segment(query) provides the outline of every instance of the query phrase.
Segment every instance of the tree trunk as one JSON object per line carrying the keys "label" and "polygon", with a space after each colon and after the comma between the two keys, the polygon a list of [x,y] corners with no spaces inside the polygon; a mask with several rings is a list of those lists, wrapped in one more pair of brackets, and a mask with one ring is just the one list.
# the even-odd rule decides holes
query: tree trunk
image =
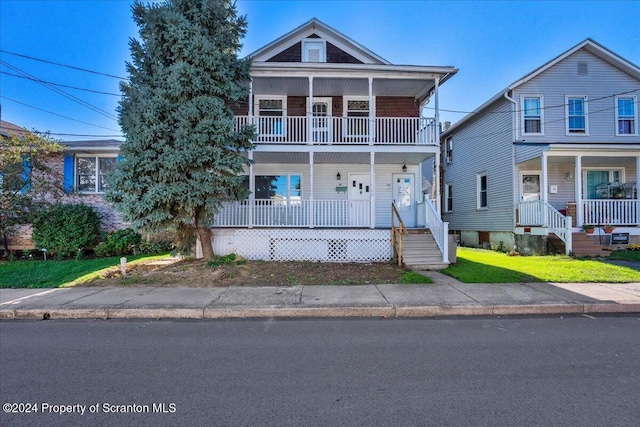
{"label": "tree trunk", "polygon": [[214,259],[214,253],[212,247],[212,236],[211,229],[206,227],[198,227],[197,232],[201,242],[203,258],[206,260],[210,260]]}

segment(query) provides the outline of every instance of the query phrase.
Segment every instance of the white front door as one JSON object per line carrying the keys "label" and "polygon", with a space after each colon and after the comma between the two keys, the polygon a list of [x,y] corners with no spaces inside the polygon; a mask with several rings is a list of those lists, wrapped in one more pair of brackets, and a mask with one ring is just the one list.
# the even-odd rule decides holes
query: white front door
{"label": "white front door", "polygon": [[541,186],[540,172],[520,172],[520,200],[525,203],[522,203],[519,212],[519,224],[524,225],[541,225],[542,223],[541,203],[533,203],[541,200]]}
{"label": "white front door", "polygon": [[371,191],[370,174],[349,174],[348,189],[348,203],[349,207],[348,212],[348,217],[349,225],[354,226],[368,226],[370,221],[370,209]]}
{"label": "white front door", "polygon": [[331,98],[313,98],[313,105],[311,106],[312,118],[312,141],[316,143],[331,143],[331,107]]}
{"label": "white front door", "polygon": [[395,206],[399,213],[406,227],[415,227],[415,214],[416,216],[414,176],[413,174],[394,174],[393,177],[394,186],[393,191],[393,198]]}

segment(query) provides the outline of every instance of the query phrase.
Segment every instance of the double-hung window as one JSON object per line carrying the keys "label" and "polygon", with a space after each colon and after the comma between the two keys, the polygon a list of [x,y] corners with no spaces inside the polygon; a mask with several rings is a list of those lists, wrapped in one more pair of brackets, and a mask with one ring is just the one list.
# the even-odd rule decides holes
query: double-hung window
{"label": "double-hung window", "polygon": [[453,210],[453,199],[452,184],[445,184],[445,212],[452,212]]}
{"label": "double-hung window", "polygon": [[588,123],[587,100],[587,96],[568,96],[565,98],[566,112],[566,131],[568,135],[588,135]]}
{"label": "double-hung window", "polygon": [[616,135],[638,135],[638,105],[636,96],[631,97],[616,97],[615,101],[616,103]]}
{"label": "double-hung window", "polygon": [[452,163],[453,140],[453,138],[452,137],[448,137],[445,141],[445,163],[448,164]]}
{"label": "double-hung window", "polygon": [[115,169],[116,157],[86,156],[76,156],[76,187],[79,192],[94,193],[104,193],[108,188],[108,177]]}
{"label": "double-hung window", "polygon": [[523,95],[522,98],[522,107],[521,105],[523,127],[522,132],[524,134],[544,134],[543,119],[543,100],[542,96],[535,96]]}
{"label": "double-hung window", "polygon": [[345,122],[346,120],[345,129],[345,133],[347,137],[367,137],[369,133],[368,117],[369,118],[370,109],[369,100],[360,98],[345,98],[344,108]]}
{"label": "double-hung window", "polygon": [[477,209],[488,209],[488,184],[487,177],[486,173],[478,173],[477,176]]}
{"label": "double-hung window", "polygon": [[258,121],[258,129],[259,137],[283,137],[286,133],[285,125],[286,111],[286,97],[282,96],[273,96],[269,97],[256,97],[256,114]]}

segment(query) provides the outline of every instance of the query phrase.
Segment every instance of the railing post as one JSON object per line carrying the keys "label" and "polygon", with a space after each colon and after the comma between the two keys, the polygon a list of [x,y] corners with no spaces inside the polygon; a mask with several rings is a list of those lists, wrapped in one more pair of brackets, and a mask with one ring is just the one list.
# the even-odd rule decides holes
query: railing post
{"label": "railing post", "polygon": [[442,261],[443,263],[447,263],[449,258],[449,242],[448,235],[449,223],[447,222],[443,222],[443,240],[442,257]]}
{"label": "railing post", "polygon": [[570,255],[572,251],[572,231],[571,227],[572,223],[572,217],[570,216],[566,216],[565,219],[565,231],[566,235],[565,246],[565,253],[566,255]]}

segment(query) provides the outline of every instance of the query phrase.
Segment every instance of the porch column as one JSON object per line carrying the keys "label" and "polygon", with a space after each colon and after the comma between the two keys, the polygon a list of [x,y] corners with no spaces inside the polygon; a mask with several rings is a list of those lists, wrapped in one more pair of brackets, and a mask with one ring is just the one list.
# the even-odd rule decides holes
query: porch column
{"label": "porch column", "polygon": [[639,199],[637,194],[638,190],[638,188],[640,185],[640,156],[636,156],[636,199],[634,203],[636,204],[635,208],[636,214],[636,225],[640,224],[640,202],[637,200]]}
{"label": "porch column", "polygon": [[547,183],[548,163],[547,153],[543,151],[541,161],[541,206],[540,206],[542,217],[542,225],[546,227],[548,226],[548,222],[546,204],[548,201],[548,187]]}
{"label": "porch column", "polygon": [[574,173],[575,181],[575,187],[576,213],[576,226],[580,228],[583,224],[584,212],[583,214],[584,209],[582,201],[582,185],[581,160],[582,156],[579,155],[575,157],[575,169]]}
{"label": "porch column", "polygon": [[309,228],[314,228],[314,153],[309,151],[309,212],[309,216],[308,220]]}
{"label": "porch column", "polygon": [[375,126],[374,107],[372,90],[373,78],[369,76],[368,81],[368,85],[369,119],[369,125],[368,129],[369,137],[369,145],[373,145],[374,143]]}
{"label": "porch column", "polygon": [[309,88],[308,86],[309,93],[307,109],[307,144],[312,146],[313,142],[312,133],[313,102],[313,76],[309,76]]}
{"label": "porch column", "polygon": [[440,77],[435,77],[434,96],[434,143],[437,143],[440,147],[440,132],[439,109],[439,83]]}
{"label": "porch column", "polygon": [[254,80],[250,79],[249,85],[249,89],[248,110],[248,122],[249,124],[253,124],[253,81]]}
{"label": "porch column", "polygon": [[434,170],[433,177],[434,181],[433,184],[435,191],[435,205],[436,211],[439,217],[442,217],[441,206],[442,205],[441,200],[441,153],[436,153],[434,156]]}
{"label": "porch column", "polygon": [[375,198],[375,179],[374,175],[375,157],[375,152],[371,152],[370,155],[370,227],[371,229],[375,228],[375,223],[376,219],[375,214],[375,205],[376,207]]}
{"label": "porch column", "polygon": [[248,153],[248,157],[251,162],[249,166],[249,190],[250,192],[247,209],[248,209],[247,222],[247,226],[252,229],[253,225],[253,219],[255,200],[255,190],[254,169],[253,160],[254,154],[252,149]]}

